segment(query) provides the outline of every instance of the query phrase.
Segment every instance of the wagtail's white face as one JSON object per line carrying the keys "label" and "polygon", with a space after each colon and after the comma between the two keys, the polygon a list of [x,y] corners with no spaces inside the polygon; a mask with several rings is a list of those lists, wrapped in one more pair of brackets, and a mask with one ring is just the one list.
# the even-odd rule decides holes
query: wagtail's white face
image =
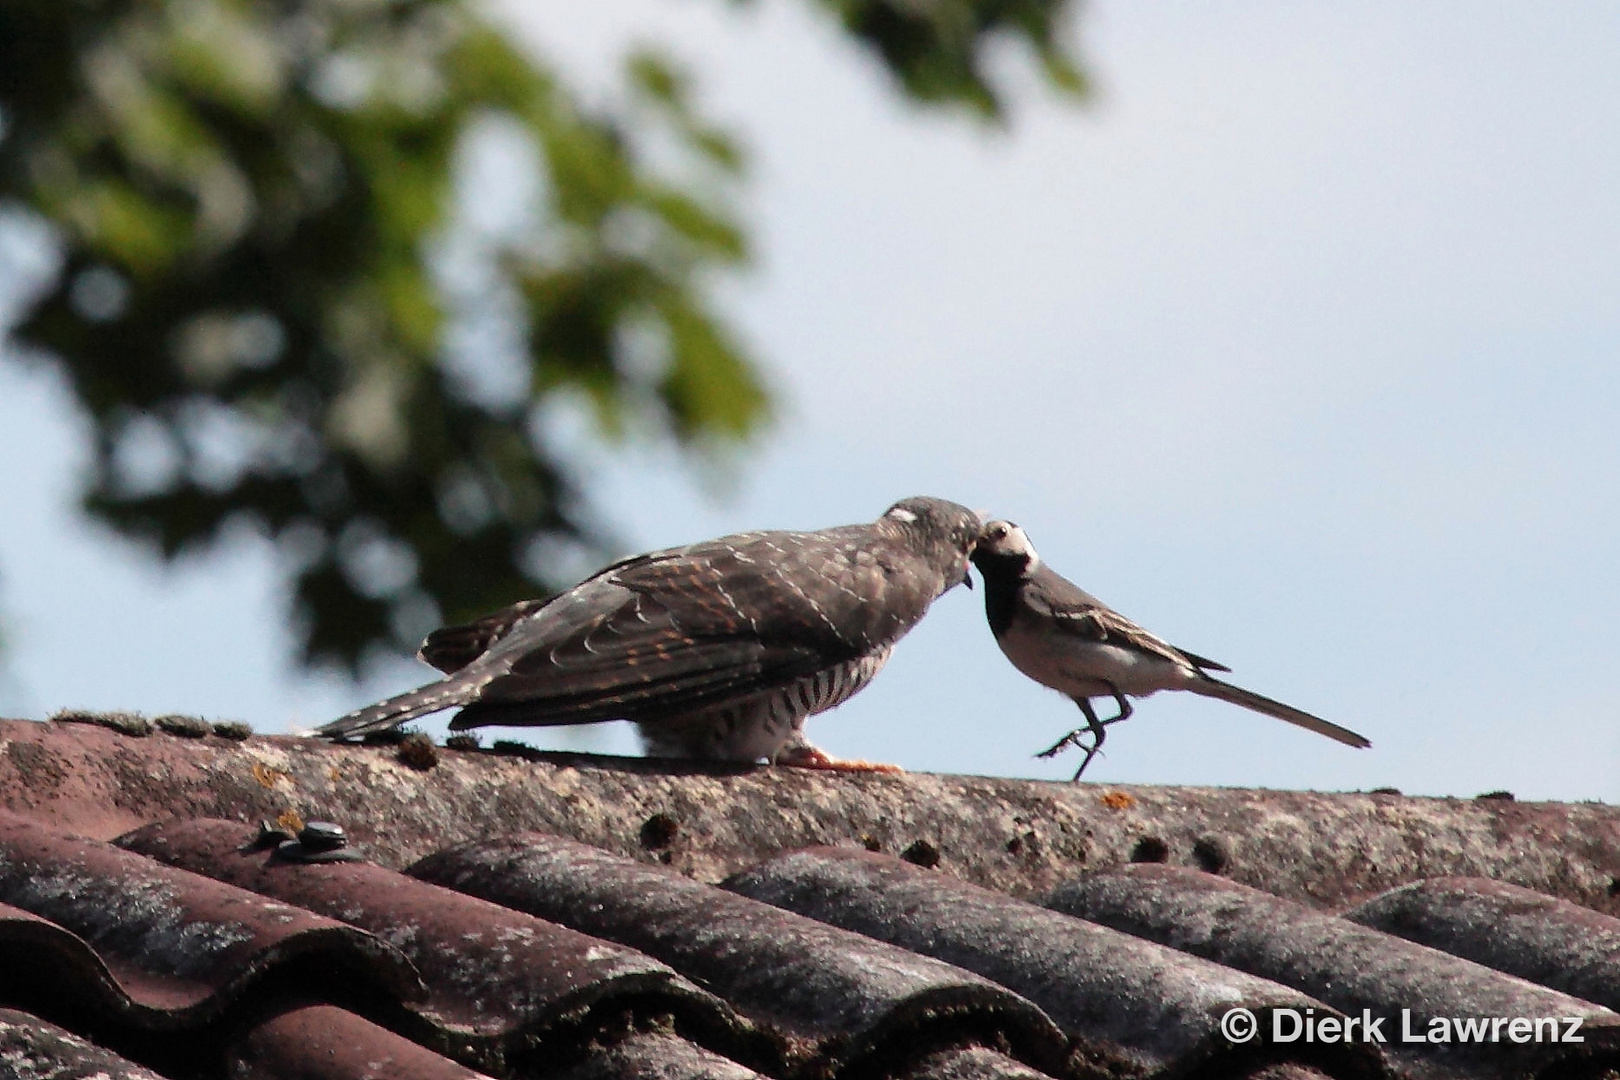
{"label": "wagtail's white face", "polygon": [[983,573],[986,563],[994,563],[997,568],[1014,568],[1023,578],[1033,574],[1040,564],[1040,558],[1022,528],[1015,524],[1004,520],[994,520],[984,525],[972,557]]}

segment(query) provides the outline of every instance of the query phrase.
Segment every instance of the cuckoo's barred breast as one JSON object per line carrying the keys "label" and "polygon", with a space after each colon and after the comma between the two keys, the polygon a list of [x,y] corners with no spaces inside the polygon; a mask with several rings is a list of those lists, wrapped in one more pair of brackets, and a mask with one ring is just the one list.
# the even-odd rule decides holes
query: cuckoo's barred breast
{"label": "cuckoo's barred breast", "polygon": [[806,718],[835,707],[865,687],[886,663],[893,647],[884,647],[852,660],[816,672],[748,700],[727,704],[661,725],[643,725],[643,737],[649,754],[662,757],[684,757],[714,760],[754,760],[773,757],[782,747],[802,742],[802,726]]}

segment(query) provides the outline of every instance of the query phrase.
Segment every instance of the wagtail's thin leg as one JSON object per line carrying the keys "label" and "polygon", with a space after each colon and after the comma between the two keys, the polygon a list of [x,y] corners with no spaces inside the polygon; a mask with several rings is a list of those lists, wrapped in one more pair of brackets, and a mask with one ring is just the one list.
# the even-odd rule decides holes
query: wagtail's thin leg
{"label": "wagtail's thin leg", "polygon": [[1109,689],[1117,707],[1117,715],[1101,723],[1105,725],[1116,723],[1128,719],[1133,715],[1134,707],[1113,683],[1108,683]]}
{"label": "wagtail's thin leg", "polygon": [[[1117,688],[1110,684],[1109,689],[1117,707],[1116,716],[1103,720],[1099,719],[1088,698],[1078,697],[1073,699],[1086,718],[1087,728],[1072,730],[1051,747],[1036,756],[1043,758],[1051,757],[1070,746],[1074,746],[1084,751],[1085,755],[1072,780],[1078,780],[1094,757],[1098,754],[1106,738],[1106,726],[1129,718],[1133,712],[1133,706]],[[1092,737],[1089,745],[1082,740],[1088,733]]]}

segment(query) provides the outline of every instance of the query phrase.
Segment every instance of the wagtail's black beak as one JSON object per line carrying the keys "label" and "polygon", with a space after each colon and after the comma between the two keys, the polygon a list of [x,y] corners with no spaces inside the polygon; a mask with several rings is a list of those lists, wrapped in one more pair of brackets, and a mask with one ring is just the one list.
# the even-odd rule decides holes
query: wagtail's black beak
{"label": "wagtail's black beak", "polygon": [[972,580],[971,572],[965,569],[962,580],[962,584],[966,586],[970,590],[974,589],[973,578]]}

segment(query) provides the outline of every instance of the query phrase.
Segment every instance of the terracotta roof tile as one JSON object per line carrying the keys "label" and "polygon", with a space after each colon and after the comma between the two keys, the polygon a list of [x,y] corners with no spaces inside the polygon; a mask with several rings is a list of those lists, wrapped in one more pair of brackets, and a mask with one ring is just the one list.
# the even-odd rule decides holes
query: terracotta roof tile
{"label": "terracotta roof tile", "polygon": [[[0,905],[7,938],[26,940],[35,951],[72,970],[104,1008],[145,1026],[171,1028],[209,1022],[240,998],[255,993],[254,984],[278,978],[280,970],[318,953],[320,965],[341,972],[350,983],[370,983],[379,993],[407,1001],[426,993],[409,962],[390,945],[352,926],[208,878],[163,866],[105,843],[69,836],[9,814],[0,813]],[[37,975],[12,968],[11,978],[35,979]]]}
{"label": "terracotta roof tile", "polygon": [[645,1078],[649,1080],[757,1080],[760,1074],[744,1066],[714,1054],[672,1035],[661,1033],[639,1033],[589,1055],[565,1071],[556,1074],[556,1080],[625,1080],[629,1078]]}
{"label": "terracotta roof tile", "polygon": [[306,863],[283,858],[278,850],[253,846],[258,829],[226,821],[197,819],[160,822],[120,838],[122,848],[360,927],[393,945],[416,965],[429,990],[421,1003],[408,1008],[425,1023],[410,1026],[412,1034],[440,1051],[464,1055],[493,1070],[520,1068],[531,1056],[557,1054],[556,1044],[577,1042],[603,1023],[617,1023],[624,1012],[648,1016],[671,1014],[705,1035],[735,1032],[739,1026],[726,1005],[649,956],[551,922],[360,861]]}
{"label": "terracotta roof tile", "polygon": [[480,1080],[484,1075],[439,1055],[354,1014],[329,1005],[312,1005],[283,1011],[249,1030],[232,1045],[226,1056],[226,1071],[233,1080]]}
{"label": "terracotta roof tile", "polygon": [[1255,1042],[1236,1044],[1222,1035],[1219,1022],[1228,1009],[1243,1006],[1265,1018],[1277,1007],[1334,1011],[1297,990],[1134,936],[1062,914],[887,857],[844,849],[816,848],[787,854],[731,877],[724,884],[730,890],[960,965],[1027,995],[1077,1039],[1089,1061],[1148,1072],[1198,1066],[1239,1076],[1268,1062],[1334,1059],[1345,1066],[1377,1072],[1377,1061],[1360,1046],[1270,1045],[1264,1035]]}
{"label": "terracotta roof tile", "polygon": [[[1352,1016],[1389,1017],[1389,1052],[1407,1060],[1409,1068],[1437,1075],[1518,1077],[1596,1059],[1601,1068],[1620,1069],[1620,1013],[1495,970],[1215,876],[1183,868],[1145,865],[1085,875],[1054,892],[1047,902],[1055,909],[1295,987]],[[1573,1047],[1550,1041],[1515,1043],[1502,1034],[1483,1042],[1409,1042],[1399,1020],[1408,1009],[1413,1019],[1409,1030],[1423,1036],[1432,1018],[1579,1017],[1585,1042]]]}
{"label": "terracotta roof tile", "polygon": [[1001,1053],[981,1047],[972,1047],[939,1051],[925,1055],[896,1074],[895,1080],[1043,1080],[1044,1075]]}
{"label": "terracotta roof tile", "polygon": [[1566,901],[1511,885],[1479,878],[1436,878],[1395,889],[1344,913],[1346,918],[1365,926],[1393,934],[1615,1009],[1620,1009],[1620,920]]}
{"label": "terracotta roof tile", "polygon": [[955,1039],[964,1028],[1009,1045],[1035,1063],[1061,1067],[1066,1039],[1038,1008],[1008,989],[968,971],[697,882],[662,867],[645,865],[565,838],[528,833],[448,848],[409,868],[413,875],[641,949],[716,991],[776,1036],[788,1069],[828,1070],[841,1063],[900,1057],[896,1046],[927,1046]]}
{"label": "terracotta roof tile", "polygon": [[93,1080],[165,1080],[157,1074],[74,1035],[64,1029],[30,1014],[0,1007],[0,1076],[22,1080]]}

